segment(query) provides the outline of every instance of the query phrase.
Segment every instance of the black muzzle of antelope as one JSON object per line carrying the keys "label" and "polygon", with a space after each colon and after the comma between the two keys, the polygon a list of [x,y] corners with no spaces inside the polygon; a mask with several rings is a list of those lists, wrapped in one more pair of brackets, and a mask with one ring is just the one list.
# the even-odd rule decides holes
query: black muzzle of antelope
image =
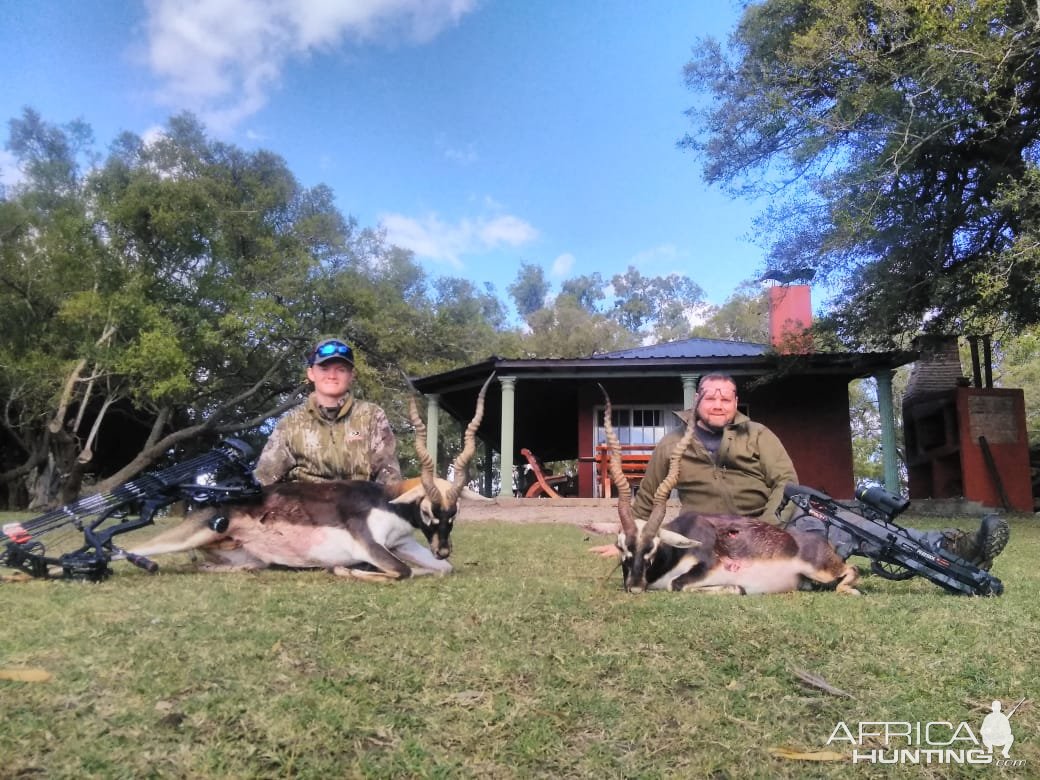
{"label": "black muzzle of antelope", "polygon": [[624,534],[619,536],[619,545],[623,545],[621,564],[625,591],[632,593],[642,593],[648,588],[648,572],[653,561],[658,539],[643,540],[638,534],[633,537]]}
{"label": "black muzzle of antelope", "polygon": [[454,518],[457,511],[457,506],[446,508],[439,506],[433,506],[433,515],[437,522],[431,528],[431,533],[427,539],[431,550],[437,558],[446,559],[451,555],[452,547],[450,536],[453,529]]}

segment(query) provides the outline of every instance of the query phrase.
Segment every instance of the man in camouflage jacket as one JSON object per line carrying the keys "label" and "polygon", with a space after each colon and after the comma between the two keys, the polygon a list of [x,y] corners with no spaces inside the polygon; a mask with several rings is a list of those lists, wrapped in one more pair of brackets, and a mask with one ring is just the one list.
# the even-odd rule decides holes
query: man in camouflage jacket
{"label": "man in camouflage jacket", "polygon": [[317,344],[308,357],[307,377],[314,385],[314,390],[305,403],[289,412],[278,421],[258,460],[254,475],[263,486],[282,481],[318,482],[349,479],[373,481],[387,486],[402,480],[396,452],[396,440],[385,413],[378,405],[355,398],[351,391],[354,374],[353,352],[347,344],[337,339],[327,339]]}

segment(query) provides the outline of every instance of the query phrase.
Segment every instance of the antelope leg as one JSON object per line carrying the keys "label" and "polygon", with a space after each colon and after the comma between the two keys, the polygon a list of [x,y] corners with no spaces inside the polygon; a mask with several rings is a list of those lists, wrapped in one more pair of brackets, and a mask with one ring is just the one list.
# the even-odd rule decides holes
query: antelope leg
{"label": "antelope leg", "polygon": [[394,553],[413,567],[412,576],[418,576],[432,574],[444,575],[453,571],[453,566],[448,560],[438,558],[427,548],[414,539],[409,539],[395,548]]}

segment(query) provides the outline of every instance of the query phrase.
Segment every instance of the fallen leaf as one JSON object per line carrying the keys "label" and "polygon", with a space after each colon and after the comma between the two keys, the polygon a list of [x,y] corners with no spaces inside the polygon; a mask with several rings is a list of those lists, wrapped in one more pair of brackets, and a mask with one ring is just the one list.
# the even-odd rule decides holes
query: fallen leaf
{"label": "fallen leaf", "polygon": [[42,669],[34,668],[21,668],[19,669],[9,668],[7,669],[0,669],[0,680],[5,680],[25,682],[46,682],[52,680],[52,675],[48,672]]}
{"label": "fallen leaf", "polygon": [[790,760],[819,761],[846,761],[848,757],[843,754],[832,751],[810,751],[812,752],[801,751],[785,748],[774,747],[768,749],[768,752],[775,757]]}
{"label": "fallen leaf", "polygon": [[851,694],[835,687],[831,685],[819,675],[797,668],[792,667],[791,671],[799,680],[808,685],[819,689],[831,695],[850,698],[854,698]]}

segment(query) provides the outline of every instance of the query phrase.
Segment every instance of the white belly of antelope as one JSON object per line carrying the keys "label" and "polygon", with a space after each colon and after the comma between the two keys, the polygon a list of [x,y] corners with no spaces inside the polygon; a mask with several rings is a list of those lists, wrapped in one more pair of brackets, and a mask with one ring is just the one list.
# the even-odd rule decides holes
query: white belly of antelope
{"label": "white belly of antelope", "polygon": [[[739,586],[748,594],[764,594],[790,592],[798,589],[803,570],[808,571],[808,565],[796,559],[767,560],[739,559],[720,559],[713,568],[700,579],[687,585],[687,589],[718,586]],[[688,571],[689,567],[679,567],[649,585],[650,589],[669,589],[673,580]]]}

